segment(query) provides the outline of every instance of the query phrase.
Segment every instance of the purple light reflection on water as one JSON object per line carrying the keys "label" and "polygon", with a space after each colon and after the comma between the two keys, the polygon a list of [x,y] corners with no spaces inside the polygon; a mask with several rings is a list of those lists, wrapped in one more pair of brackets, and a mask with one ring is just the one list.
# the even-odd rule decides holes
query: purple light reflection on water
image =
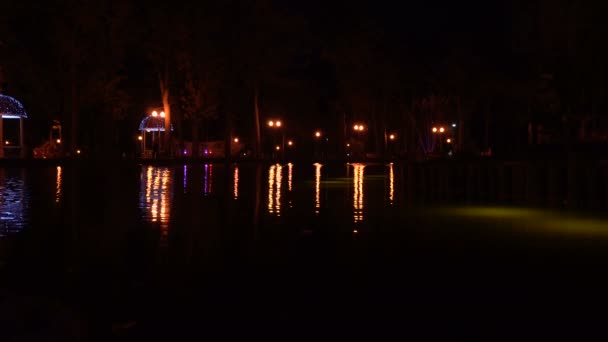
{"label": "purple light reflection on water", "polygon": [[24,170],[18,173],[14,173],[0,168],[0,238],[12,235],[21,231],[27,224],[27,213],[29,205],[29,194],[26,188]]}

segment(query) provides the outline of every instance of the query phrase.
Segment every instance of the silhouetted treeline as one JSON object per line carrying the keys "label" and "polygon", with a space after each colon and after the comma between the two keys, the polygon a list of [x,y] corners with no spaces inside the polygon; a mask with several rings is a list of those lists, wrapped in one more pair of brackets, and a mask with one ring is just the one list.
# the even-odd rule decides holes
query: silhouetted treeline
{"label": "silhouetted treeline", "polygon": [[[257,155],[263,154],[267,118],[283,118],[286,134],[299,142],[299,148],[312,147],[312,131],[321,129],[331,138],[334,153],[342,153],[353,136],[352,123],[366,123],[365,150],[379,154],[387,153],[414,158],[436,153],[440,144],[431,131],[432,126],[457,124],[450,132],[455,152],[474,153],[491,149],[496,153],[514,154],[531,144],[570,144],[576,142],[605,141],[608,137],[606,117],[606,63],[608,52],[602,39],[608,31],[602,16],[608,5],[583,1],[549,0],[498,2],[427,2],[415,4],[331,2],[313,1],[298,4],[267,0],[151,4],[140,0],[95,2],[91,1],[61,0],[43,4],[9,1],[0,4],[0,83],[3,92],[19,99],[29,111],[27,144],[34,147],[47,137],[51,119],[61,119],[68,151],[81,148],[104,156],[135,152],[138,122],[156,108],[163,108],[174,125],[173,140],[228,140],[237,135]],[[388,141],[389,133],[397,135],[396,141]]]}

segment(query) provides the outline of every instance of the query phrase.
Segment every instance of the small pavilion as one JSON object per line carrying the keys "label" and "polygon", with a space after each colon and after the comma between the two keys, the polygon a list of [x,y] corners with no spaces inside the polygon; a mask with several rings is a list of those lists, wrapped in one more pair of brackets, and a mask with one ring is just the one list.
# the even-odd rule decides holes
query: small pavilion
{"label": "small pavilion", "polygon": [[[165,123],[165,117],[160,115],[156,116],[150,115],[143,118],[140,123],[139,127],[141,146],[141,152],[144,157],[150,157],[152,154],[152,150],[155,143],[158,143],[159,147],[159,150],[163,148],[162,143],[164,141]],[[175,130],[174,129],[173,124],[171,124],[171,131]]]}
{"label": "small pavilion", "polygon": [[[6,152],[14,149],[18,149],[20,155],[24,155],[24,119],[27,118],[27,114],[22,104],[17,100],[12,97],[6,95],[0,94],[0,112],[1,116],[0,123],[0,142],[4,148],[0,148],[0,158],[4,157]],[[4,119],[19,119],[19,131],[18,144],[4,139]]]}

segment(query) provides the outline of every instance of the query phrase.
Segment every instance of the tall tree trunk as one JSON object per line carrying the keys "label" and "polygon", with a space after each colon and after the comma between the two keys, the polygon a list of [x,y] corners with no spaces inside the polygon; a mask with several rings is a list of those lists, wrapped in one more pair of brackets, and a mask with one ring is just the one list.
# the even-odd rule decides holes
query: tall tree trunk
{"label": "tall tree trunk", "polygon": [[163,110],[165,114],[164,127],[165,131],[163,145],[165,152],[168,156],[171,156],[172,147],[171,144],[171,112],[169,98],[170,100],[169,81],[169,68],[168,61],[165,61],[163,70],[159,73],[159,82],[162,101],[163,106]]}
{"label": "tall tree trunk", "polygon": [[338,118],[336,122],[337,123],[338,141],[339,142],[337,151],[339,158],[345,157],[346,153],[347,128],[346,123],[346,114],[343,107],[339,104],[334,102],[333,108],[338,114]]}
{"label": "tall tree trunk", "polygon": [[75,60],[73,60],[70,69],[70,82],[71,90],[70,105],[71,103],[70,112],[70,139],[68,152],[72,152],[76,149],[78,140],[77,138],[78,126],[78,111],[77,88],[77,84],[76,69]]}
{"label": "tall tree trunk", "polygon": [[254,87],[254,105],[255,137],[254,154],[256,158],[260,158],[261,150],[261,139],[260,124],[259,101],[259,87],[257,83]]}
{"label": "tall tree trunk", "polygon": [[385,158],[389,156],[389,152],[388,149],[389,145],[387,128],[388,124],[387,122],[388,110],[388,97],[385,95],[383,99],[383,106],[382,119],[381,123],[383,135],[383,155]]}
{"label": "tall tree trunk", "polygon": [[200,120],[193,119],[191,124],[192,132],[192,146],[191,157],[196,158],[198,158],[200,154],[199,153],[199,132]]}
{"label": "tall tree trunk", "polygon": [[225,163],[229,163],[232,158],[231,152],[232,152],[231,146],[232,146],[233,127],[232,122],[232,117],[229,111],[225,111],[224,115],[225,121],[225,128],[226,126],[224,141],[224,143]]}
{"label": "tall tree trunk", "polygon": [[[3,130],[3,120],[0,115],[0,142],[4,141]],[[4,156],[4,145],[2,144],[0,148],[0,158],[3,158]]]}
{"label": "tall tree trunk", "polygon": [[457,119],[458,128],[457,126],[456,146],[457,152],[460,153],[463,151],[464,145],[464,122],[462,106],[462,100],[460,96],[458,96],[456,100],[457,102],[457,113],[458,121]]}

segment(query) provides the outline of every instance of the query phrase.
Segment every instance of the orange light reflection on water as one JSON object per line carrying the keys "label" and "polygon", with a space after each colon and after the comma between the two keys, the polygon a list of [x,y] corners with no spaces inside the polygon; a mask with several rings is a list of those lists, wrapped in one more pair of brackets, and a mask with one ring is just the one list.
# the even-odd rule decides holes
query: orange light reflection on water
{"label": "orange light reflection on water", "polygon": [[234,199],[238,199],[238,194],[239,174],[239,170],[238,166],[235,166],[233,172],[233,193]]}
{"label": "orange light reflection on water", "polygon": [[314,163],[315,169],[315,206],[314,204],[315,210],[315,214],[319,214],[320,210],[320,191],[321,173],[321,169],[323,165],[319,163]]}
{"label": "orange light reflection on water", "polygon": [[60,202],[62,194],[62,167],[57,165],[56,170],[56,185],[55,202],[58,203]]}
{"label": "orange light reflection on water", "polygon": [[274,189],[275,175],[276,165],[271,165],[269,169],[268,178],[268,199],[267,201],[268,211],[270,214],[274,213]]}
{"label": "orange light reflection on water", "polygon": [[277,216],[281,216],[282,176],[282,170],[283,166],[279,164],[275,164],[270,166],[268,176],[268,201],[267,205],[269,213]]}
{"label": "orange light reflection on water", "polygon": [[354,189],[353,194],[353,218],[355,223],[362,221],[364,216],[363,214],[364,202],[364,192],[363,187],[364,171],[365,165],[361,164],[353,164],[354,170],[353,185]]}
{"label": "orange light reflection on water", "polygon": [[169,169],[150,166],[145,171],[146,176],[144,186],[142,206],[145,212],[145,216],[152,222],[160,224],[160,245],[165,248],[168,243],[168,235],[171,204],[171,177]]}
{"label": "orange light reflection on water", "polygon": [[292,168],[293,170],[293,165],[292,163],[288,163],[288,191],[292,192],[292,183],[293,175]]}
{"label": "orange light reflection on water", "polygon": [[394,174],[393,163],[390,163],[389,166],[389,201],[390,205],[393,205],[394,203]]}
{"label": "orange light reflection on water", "polygon": [[203,194],[206,196],[212,194],[213,190],[213,164],[205,164],[204,166],[203,187]]}

